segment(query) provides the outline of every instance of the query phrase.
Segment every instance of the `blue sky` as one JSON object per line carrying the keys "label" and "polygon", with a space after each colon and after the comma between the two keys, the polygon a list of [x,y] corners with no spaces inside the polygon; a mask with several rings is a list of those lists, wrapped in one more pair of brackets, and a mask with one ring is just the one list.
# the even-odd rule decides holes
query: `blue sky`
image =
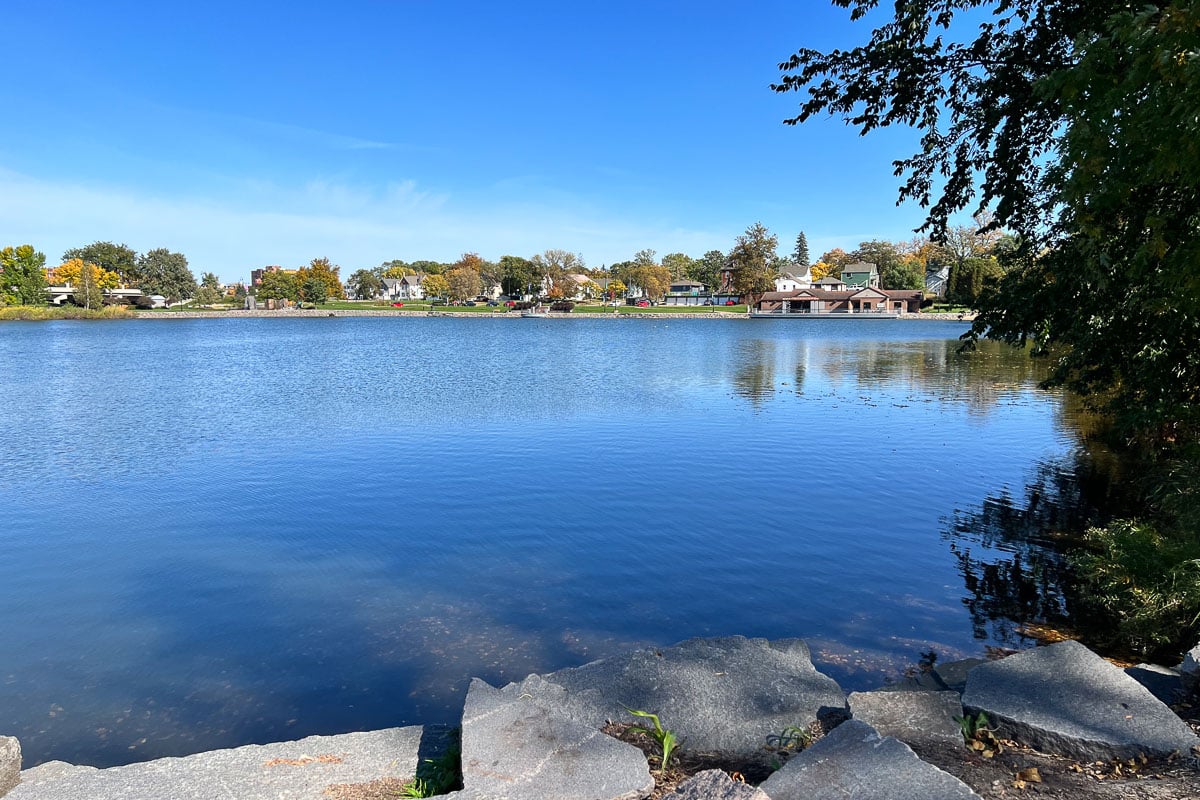
{"label": "blue sky", "polygon": [[581,253],[592,267],[629,258],[642,248],[699,255],[710,249],[728,250],[745,227],[759,220],[778,235],[784,252],[804,229],[813,254],[870,238],[907,239],[923,217],[915,204],[897,208],[891,161],[912,151],[916,136],[901,129],[862,137],[835,118],[793,128],[780,123],[798,107],[800,96],[771,93],[778,63],[802,46],[825,48],[857,44],[870,30],[824,0],[784,2],[412,2],[168,3],[17,0],[4,4],[5,52],[0,98],[8,120],[0,129],[0,245],[32,243],[56,264],[65,249],[99,240],[121,241],[141,252],[163,246],[186,254],[193,269],[236,281],[263,264],[297,266],[326,255],[348,273],[389,259],[450,261],[471,250],[491,259],[558,248]]}

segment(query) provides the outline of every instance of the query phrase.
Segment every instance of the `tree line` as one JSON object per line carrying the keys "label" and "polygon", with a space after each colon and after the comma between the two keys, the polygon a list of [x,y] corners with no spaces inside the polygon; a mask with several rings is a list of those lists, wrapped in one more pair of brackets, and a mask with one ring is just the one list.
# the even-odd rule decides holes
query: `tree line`
{"label": "tree line", "polygon": [[[772,289],[781,274],[811,272],[813,280],[839,275],[844,266],[862,261],[876,264],[884,289],[924,289],[926,272],[949,271],[947,296],[951,301],[973,306],[985,286],[1003,276],[1016,248],[1015,240],[990,228],[990,218],[980,217],[975,225],[954,227],[942,243],[923,236],[905,242],[865,241],[849,252],[836,247],[810,262],[806,234],[801,230],[790,253],[780,254],[778,237],[758,222],[748,227],[728,252],[714,249],[696,257],[674,251],[659,258],[653,249],[640,249],[630,259],[592,269],[579,253],[553,248],[529,257],[505,255],[493,262],[469,251],[454,262],[388,260],[373,268],[356,270],[342,283],[339,266],[322,256],[295,270],[265,267],[259,284],[247,288],[259,298],[315,303],[352,296],[366,300],[383,294],[383,280],[421,274],[425,296],[462,300],[473,298],[494,285],[509,296],[540,295],[552,300],[577,296],[618,298],[634,286],[653,301],[663,298],[673,281],[692,280],[709,288],[752,297]],[[144,295],[162,295],[170,304],[190,299],[204,306],[216,303],[225,296],[215,275],[206,271],[197,282],[184,255],[161,247],[141,254],[124,244],[97,242],[64,252],[61,265],[46,271],[46,257],[28,244],[0,249],[0,301],[8,305],[44,305],[47,285],[72,285],[74,302],[85,307],[99,307],[104,290],[120,287],[140,288]],[[572,275],[593,279],[580,286]],[[723,285],[723,272],[731,276],[728,285]],[[609,281],[604,291],[597,281]]]}
{"label": "tree line", "polygon": [[46,289],[51,286],[71,286],[73,302],[84,308],[99,308],[103,303],[103,291],[120,287],[141,289],[143,296],[160,295],[170,303],[191,299],[204,303],[216,303],[221,297],[220,282],[214,273],[204,272],[199,283],[189,268],[186,256],[161,247],[140,254],[124,244],[98,242],[67,250],[58,266],[46,270],[46,256],[29,244],[0,248],[0,303],[7,305],[45,305],[48,299]]}

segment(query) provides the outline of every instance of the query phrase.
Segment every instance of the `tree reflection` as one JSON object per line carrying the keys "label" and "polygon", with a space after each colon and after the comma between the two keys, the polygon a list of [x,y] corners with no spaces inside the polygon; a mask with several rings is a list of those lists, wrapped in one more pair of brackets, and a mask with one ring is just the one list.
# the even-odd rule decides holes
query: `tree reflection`
{"label": "tree reflection", "polygon": [[775,389],[775,377],[776,341],[755,339],[740,342],[737,354],[737,367],[732,377],[732,381],[735,393],[748,400],[757,408],[770,398]]}
{"label": "tree reflection", "polygon": [[800,395],[814,388],[814,382],[834,391],[875,392],[881,390],[937,395],[938,400],[965,404],[972,413],[987,414],[1015,391],[1031,389],[1047,376],[1048,362],[1031,357],[1027,352],[998,342],[983,341],[975,352],[960,353],[958,340],[891,341],[833,340],[797,340],[750,339],[739,342],[730,379],[734,392],[759,408],[786,384],[777,383],[777,376],[794,376],[794,383],[786,389]]}
{"label": "tree reflection", "polygon": [[1082,447],[1067,459],[1041,464],[1018,499],[1003,491],[987,498],[979,509],[957,510],[942,534],[955,558],[967,593],[962,602],[968,611],[975,637],[1010,646],[1022,646],[1034,639],[1030,625],[1075,629],[1083,634],[1100,629],[1104,621],[1091,617],[1069,561],[1078,544],[1076,534],[1092,525],[1103,524],[1118,501],[1114,494],[1120,484],[1107,472],[1107,461]]}

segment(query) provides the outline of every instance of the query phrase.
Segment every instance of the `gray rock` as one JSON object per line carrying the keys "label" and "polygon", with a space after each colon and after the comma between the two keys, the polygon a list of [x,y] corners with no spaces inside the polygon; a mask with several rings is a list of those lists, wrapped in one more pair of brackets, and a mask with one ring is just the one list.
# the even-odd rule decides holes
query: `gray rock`
{"label": "gray rock", "polygon": [[807,645],[799,638],[774,641],[736,637],[689,640],[671,647],[646,649],[541,676],[531,676],[519,684],[509,684],[503,692],[529,696],[594,729],[608,721],[637,722],[626,709],[642,710],[659,715],[663,725],[679,734],[686,750],[744,755],[758,754],[768,738],[789,726],[805,727],[827,712],[845,712],[845,695],[837,683],[814,668]]}
{"label": "gray rock", "polygon": [[22,763],[20,744],[16,737],[0,736],[0,797],[2,797],[19,783]]}
{"label": "gray rock", "polygon": [[921,743],[940,743],[963,744],[961,729],[954,717],[963,715],[959,694],[953,691],[931,692],[895,692],[877,691],[850,693],[848,700],[852,717],[870,724],[881,736],[892,736],[908,744]]}
{"label": "gray rock", "polygon": [[1002,734],[1045,752],[1087,759],[1130,758],[1139,754],[1166,755],[1176,751],[1186,754],[1200,742],[1187,725],[1138,682],[1079,643],[1067,641],[1029,650],[972,669],[962,703],[968,713],[986,712],[991,723],[998,726]]}
{"label": "gray rock", "polygon": [[1144,663],[1124,670],[1127,674],[1143,686],[1160,701],[1168,705],[1176,703],[1183,699],[1183,683],[1180,671],[1175,669]]}
{"label": "gray rock", "polygon": [[772,800],[764,792],[745,783],[733,781],[724,771],[717,769],[711,769],[698,773],[679,785],[671,797],[683,800]]}
{"label": "gray rock", "polygon": [[324,790],[332,784],[363,783],[389,777],[407,781],[415,773],[422,736],[421,726],[328,736],[313,736],[297,741],[213,751],[180,758],[168,758],[106,769],[50,762],[23,772],[21,782],[4,800],[129,800],[329,800]]}
{"label": "gray rock", "polygon": [[971,658],[973,659],[965,659],[936,666],[933,670],[947,688],[962,693],[965,689],[968,674],[974,667],[988,663],[986,659]]}
{"label": "gray rock", "polygon": [[639,749],[601,733],[598,726],[583,725],[537,702],[530,696],[502,692],[475,678],[469,688],[463,713],[462,754],[464,794],[479,797],[502,797],[517,800],[633,800],[649,795],[654,786],[644,754]]}
{"label": "gray rock", "polygon": [[1200,690],[1200,644],[1198,644],[1186,653],[1180,668],[1181,673],[1185,690],[1192,692]]}
{"label": "gray rock", "polygon": [[877,691],[906,693],[915,692],[938,692],[948,690],[946,684],[933,672],[921,672],[914,675],[904,677],[886,684]]}
{"label": "gray rock", "polygon": [[836,728],[805,751],[794,757],[759,787],[774,800],[844,800],[849,797],[858,800],[978,800],[978,795],[955,777],[921,760],[907,745],[892,737],[882,737],[869,725],[859,720],[850,720]]}

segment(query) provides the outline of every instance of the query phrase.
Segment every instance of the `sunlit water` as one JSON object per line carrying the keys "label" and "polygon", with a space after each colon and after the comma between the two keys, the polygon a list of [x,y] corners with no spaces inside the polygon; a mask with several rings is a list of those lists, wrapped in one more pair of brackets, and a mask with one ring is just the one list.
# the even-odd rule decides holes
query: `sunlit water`
{"label": "sunlit water", "polygon": [[500,683],[640,646],[722,634],[808,638],[822,668],[849,688],[874,687],[932,648],[944,658],[979,654],[989,642],[964,608],[964,577],[947,533],[954,513],[1027,480],[1037,466],[1075,446],[1058,397],[1035,389],[1036,371],[1024,357],[992,346],[967,359],[955,354],[960,323],[890,321],[544,320],[315,318],[41,323],[0,325],[0,732],[21,738],[28,766],[52,758],[104,765],[246,743],[414,723],[455,721],[470,676]]}

